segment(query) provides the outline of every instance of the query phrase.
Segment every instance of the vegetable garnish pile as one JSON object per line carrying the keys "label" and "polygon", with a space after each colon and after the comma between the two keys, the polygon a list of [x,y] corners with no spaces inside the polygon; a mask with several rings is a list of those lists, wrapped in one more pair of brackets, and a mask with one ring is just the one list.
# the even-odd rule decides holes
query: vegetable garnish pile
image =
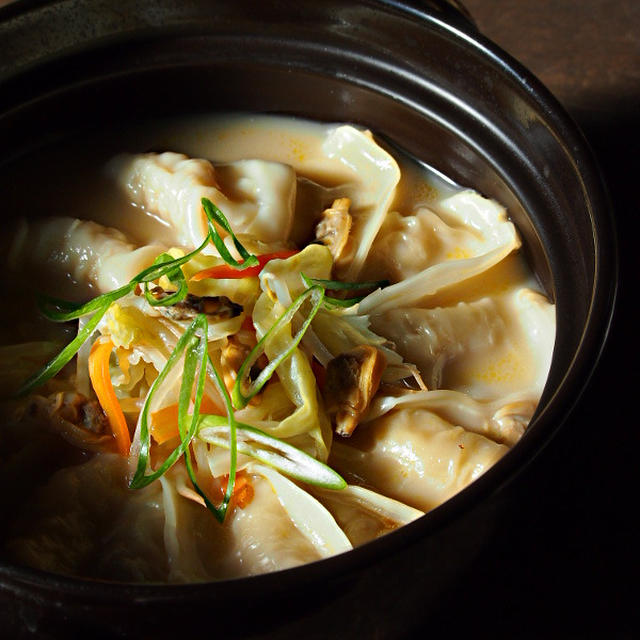
{"label": "vegetable garnish pile", "polygon": [[[89,378],[99,402],[107,418],[119,453],[124,456],[137,452],[137,462],[129,486],[136,490],[163,476],[181,457],[194,490],[218,520],[223,522],[235,490],[239,454],[273,467],[293,479],[323,488],[343,490],[347,485],[343,478],[328,466],[299,448],[254,426],[238,422],[234,411],[244,409],[261,392],[278,368],[294,354],[320,309],[333,310],[354,306],[362,297],[343,298],[327,296],[326,291],[356,291],[385,286],[387,282],[348,283],[310,277],[299,271],[305,290],[276,316],[239,367],[232,386],[225,383],[209,352],[209,325],[206,313],[197,313],[180,337],[161,370],[150,384],[138,421],[137,440],[132,444],[126,420],[113,386],[110,371],[110,358],[116,346],[107,336],[96,338],[88,357]],[[76,337],[39,371],[27,380],[16,394],[27,395],[54,377],[79,351],[118,301],[131,294],[141,295],[152,308],[178,309],[190,295],[187,281],[199,282],[208,278],[232,279],[258,276],[270,260],[291,258],[300,252],[285,250],[257,256],[247,250],[233,232],[227,218],[209,199],[201,198],[209,233],[195,250],[177,257],[165,252],[158,256],[152,265],[139,273],[126,285],[81,304],[44,296],[39,299],[39,309],[50,321],[63,322],[82,319]],[[229,472],[222,502],[216,506],[199,484],[192,458],[191,443],[196,436],[203,442],[229,451]],[[171,432],[164,438],[157,437],[151,426],[154,400],[165,392],[169,380],[180,380],[177,403],[178,444],[159,462],[152,454],[151,437],[161,442],[171,440]],[[199,255],[210,242],[226,264],[205,268],[186,277],[182,268]],[[226,415],[216,415],[205,390],[207,381],[215,386],[222,398]],[[216,229],[216,224],[227,233],[242,259],[235,260]],[[290,340],[278,340],[278,334],[288,326],[292,326],[295,319],[299,327]],[[275,336],[279,351],[266,354],[265,347]]]}

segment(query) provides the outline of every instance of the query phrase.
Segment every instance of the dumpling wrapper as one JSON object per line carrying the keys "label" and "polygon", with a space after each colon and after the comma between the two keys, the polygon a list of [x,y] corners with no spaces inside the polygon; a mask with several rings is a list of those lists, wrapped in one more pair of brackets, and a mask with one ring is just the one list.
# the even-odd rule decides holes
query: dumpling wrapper
{"label": "dumpling wrapper", "polygon": [[125,235],[116,229],[103,226],[97,223],[68,217],[53,217],[42,221],[22,222],[15,236],[8,258],[10,268],[24,273],[37,280],[40,288],[54,288],[56,297],[67,297],[73,299],[82,299],[111,291],[127,284],[134,276],[147,267],[166,249],[162,246],[154,245],[139,247],[128,241]]}
{"label": "dumpling wrapper", "polygon": [[[292,227],[295,203],[296,177],[294,170],[286,164],[261,160],[244,160],[215,167],[208,160],[188,158],[185,154],[166,152],[161,154],[153,153],[118,157],[112,164],[118,180],[136,205],[158,216],[173,229],[176,244],[184,247],[195,248],[202,243],[208,231],[206,218],[201,203],[203,197],[208,198],[225,214],[235,234],[248,234],[265,243],[288,239]],[[207,246],[204,253],[215,253],[215,247]]]}
{"label": "dumpling wrapper", "polygon": [[426,512],[434,508],[460,491],[494,464],[508,451],[508,447],[448,422],[432,412],[422,409],[404,409],[392,411],[365,425],[360,425],[346,443],[334,442],[328,463],[346,478],[367,486],[384,495]]}
{"label": "dumpling wrapper", "polygon": [[373,329],[393,342],[401,355],[418,366],[428,387],[432,389],[446,388],[467,393],[476,399],[493,400],[515,393],[526,393],[537,402],[542,392],[549,371],[555,337],[555,306],[539,293],[527,288],[511,290],[492,298],[482,298],[471,303],[461,302],[454,306],[430,309],[412,308],[396,308],[371,317]]}
{"label": "dumpling wrapper", "polygon": [[479,401],[465,393],[444,389],[442,390],[408,391],[401,395],[379,393],[373,401],[367,414],[363,420],[362,424],[373,420],[395,409],[425,409],[451,423],[462,427],[466,430],[482,435],[496,442],[513,446],[523,434],[536,409],[539,399],[526,392],[518,393],[492,401]]}
{"label": "dumpling wrapper", "polygon": [[[440,202],[439,209],[446,217],[447,224],[413,225],[399,232],[401,241],[409,236],[411,242],[428,248],[431,244],[439,249],[432,254],[423,250],[422,260],[416,260],[416,253],[392,238],[385,243],[383,234],[381,251],[389,254],[386,260],[396,261],[396,277],[404,279],[383,289],[376,290],[361,301],[358,311],[364,314],[380,313],[394,308],[417,306],[421,299],[485,272],[520,247],[520,240],[514,226],[507,218],[505,209],[495,201],[489,200],[472,191],[462,191]],[[446,233],[440,241],[435,239],[436,229],[439,233],[454,224],[459,228],[449,230],[450,239],[446,241]],[[409,277],[403,273],[405,263],[409,264]],[[459,246],[460,239],[466,241]],[[409,257],[403,257],[405,251]]]}
{"label": "dumpling wrapper", "polygon": [[115,454],[99,454],[84,464],[68,467],[58,472],[36,493],[14,526],[7,546],[13,558],[28,566],[55,573],[136,582],[166,580],[167,566],[163,538],[162,494],[157,483],[139,491],[129,491],[126,481],[128,460]]}

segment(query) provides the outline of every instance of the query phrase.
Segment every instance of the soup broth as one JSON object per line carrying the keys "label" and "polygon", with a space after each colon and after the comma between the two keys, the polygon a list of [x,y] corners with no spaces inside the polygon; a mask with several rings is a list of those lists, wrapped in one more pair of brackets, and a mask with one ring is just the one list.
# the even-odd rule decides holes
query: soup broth
{"label": "soup broth", "polygon": [[74,141],[27,158],[4,171],[0,184],[14,228],[6,235],[3,287],[12,301],[0,328],[3,397],[0,451],[3,486],[21,488],[2,495],[2,554],[14,562],[58,573],[129,582],[201,582],[276,571],[345,552],[423,516],[475,480],[515,445],[533,416],[549,371],[555,335],[555,311],[520,254],[520,238],[502,205],[457,185],[360,127],[262,115],[233,114],[160,122]]}

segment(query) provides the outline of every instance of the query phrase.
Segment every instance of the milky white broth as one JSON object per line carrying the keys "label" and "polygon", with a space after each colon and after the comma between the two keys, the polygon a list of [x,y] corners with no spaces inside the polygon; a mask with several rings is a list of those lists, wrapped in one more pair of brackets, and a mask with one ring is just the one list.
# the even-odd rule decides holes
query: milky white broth
{"label": "milky white broth", "polygon": [[[272,116],[225,115],[158,122],[123,132],[68,142],[16,162],[0,179],[8,220],[21,220],[3,242],[3,286],[16,302],[3,317],[0,334],[4,396],[0,444],[3,520],[0,536],[4,556],[27,565],[59,573],[127,581],[196,582],[275,571],[343,552],[407,523],[442,503],[484,472],[517,442],[534,412],[548,373],[555,332],[555,312],[521,254],[519,236],[501,206],[424,168],[418,162],[351,127]],[[54,378],[22,399],[10,395],[77,333],[77,323],[53,324],[39,316],[33,302],[36,291],[81,302],[119,287],[166,249],[192,250],[200,240],[200,195],[229,203],[225,212],[234,231],[256,255],[296,248],[302,252],[267,264],[258,279],[189,282],[191,294],[227,297],[240,308],[231,318],[209,318],[209,354],[233,386],[239,364],[231,358],[234,344],[245,355],[305,287],[297,273],[323,279],[391,282],[345,312],[321,308],[297,349],[251,404],[237,410],[235,417],[328,464],[346,480],[347,489],[331,489],[295,479],[246,455],[239,455],[238,468],[250,489],[243,500],[236,498],[221,525],[197,496],[182,460],[144,489],[129,489],[140,445],[140,412],[149,387],[188,322],[159,313],[133,294],[113,305],[79,355]],[[361,344],[371,345],[386,365],[350,437],[331,433],[339,420],[318,381],[318,369],[329,371],[329,362]],[[110,375],[133,441],[130,457],[116,454],[108,422],[87,423],[59,412],[63,397],[94,398],[85,364],[95,338],[113,344]],[[197,477],[214,503],[221,500],[220,478],[229,473],[229,450],[204,440],[206,429],[191,444]],[[316,228],[339,198],[350,198],[351,232],[342,257],[335,257],[321,240],[314,244]],[[271,360],[291,337],[291,329],[266,341],[265,356]],[[178,441],[153,441],[155,461],[162,460]],[[208,265],[222,262],[210,246],[197,258]],[[210,383],[205,392],[222,407],[220,391]],[[93,220],[97,225],[58,222],[65,219]],[[265,174],[279,181],[277,189],[263,182]],[[168,407],[176,389],[163,392]],[[198,270],[187,265],[183,269],[189,278]],[[168,150],[185,156],[158,155]]]}

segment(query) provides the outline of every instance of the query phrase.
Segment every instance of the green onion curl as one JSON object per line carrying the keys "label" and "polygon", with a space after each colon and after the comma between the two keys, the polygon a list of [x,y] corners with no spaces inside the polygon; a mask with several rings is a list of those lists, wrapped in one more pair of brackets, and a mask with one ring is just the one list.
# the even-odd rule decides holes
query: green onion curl
{"label": "green onion curl", "polygon": [[331,290],[348,290],[369,289],[384,288],[390,284],[388,280],[369,281],[361,282],[346,282],[342,281],[311,278],[302,273],[301,272],[302,279],[308,287],[315,285]]}
{"label": "green onion curl", "polygon": [[[193,321],[181,337],[162,370],[152,384],[146,397],[140,417],[140,437],[138,458],[135,473],[128,487],[135,489],[143,488],[166,473],[180,457],[184,455],[186,469],[196,492],[203,498],[207,507],[221,523],[224,520],[235,485],[237,457],[236,423],[229,395],[219,374],[212,363],[208,353],[208,326],[205,314],[199,314]],[[227,489],[220,506],[216,507],[199,487],[190,457],[189,446],[197,430],[206,377],[210,370],[213,374],[216,384],[223,396],[227,411],[227,417],[223,419],[229,426],[230,471]],[[184,353],[184,363],[178,405],[178,425],[180,442],[159,467],[148,473],[150,459],[151,439],[149,417],[152,400],[169,373]],[[193,413],[189,415],[189,409],[194,382],[196,386]]]}
{"label": "green onion curl", "polygon": [[[297,347],[320,307],[324,298],[324,289],[319,286],[312,286],[297,297],[294,301],[276,321],[255,346],[241,365],[231,395],[234,407],[238,409],[244,408],[248,403],[263,387],[276,369]],[[244,380],[249,376],[251,368],[264,351],[264,346],[269,337],[291,322],[293,318],[303,304],[307,299],[311,299],[312,307],[307,317],[288,348],[271,361],[247,387]]]}
{"label": "green onion curl", "polygon": [[[369,289],[384,288],[390,284],[388,280],[371,281],[361,282],[347,282],[314,278],[310,278],[301,272],[301,277],[306,287],[319,286],[325,290],[350,290]],[[343,299],[327,296],[325,292],[324,303],[326,307],[349,307],[362,301],[365,296]]]}
{"label": "green onion curl", "polygon": [[[180,267],[173,266],[169,270],[165,275],[173,285],[177,285],[177,290],[161,299],[157,299],[149,290],[148,283],[144,282],[144,292],[147,302],[152,306],[170,306],[182,301],[186,298],[188,291],[188,285],[185,277]],[[175,259],[168,253],[161,253],[154,262],[153,266],[160,264],[166,265]]]}
{"label": "green onion curl", "polygon": [[[202,198],[201,202],[208,219],[209,231],[209,235],[221,256],[227,264],[237,269],[244,269],[248,267],[255,266],[259,264],[257,257],[249,253],[236,237],[227,219],[217,206],[207,198]],[[232,257],[222,239],[213,226],[213,222],[217,223],[221,227],[228,232],[236,248],[243,259],[243,262],[238,262]]]}
{"label": "green onion curl", "polygon": [[150,455],[150,439],[149,416],[152,399],[168,375],[187,349],[192,350],[196,347],[199,340],[196,334],[196,318],[179,339],[175,347],[164,366],[152,384],[146,397],[140,417],[140,445],[136,469],[129,486],[135,489],[143,488],[164,474],[178,459],[184,452],[191,439],[187,433],[183,438],[181,432],[181,442],[167,457],[160,467],[150,473],[146,473]]}
{"label": "green onion curl", "polygon": [[[251,457],[272,467],[290,477],[313,485],[335,490],[344,489],[348,485],[339,474],[328,466],[299,449],[252,426],[240,422],[236,424],[237,438],[237,452]],[[230,448],[230,429],[227,418],[214,415],[204,415],[199,417],[198,438],[203,441],[224,448]]]}

